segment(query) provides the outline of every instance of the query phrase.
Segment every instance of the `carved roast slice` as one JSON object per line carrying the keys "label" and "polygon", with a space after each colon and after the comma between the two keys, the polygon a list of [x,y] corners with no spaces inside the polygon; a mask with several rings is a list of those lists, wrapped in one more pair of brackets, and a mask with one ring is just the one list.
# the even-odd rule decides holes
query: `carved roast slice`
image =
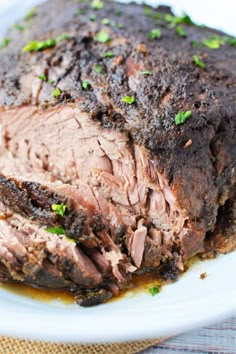
{"label": "carved roast slice", "polygon": [[[178,37],[175,28],[170,29],[168,22],[173,16],[168,8],[162,7],[157,10],[133,4],[125,5],[105,1],[103,7],[96,12],[96,21],[89,21],[94,12],[89,2],[80,3],[81,16],[75,16],[79,4],[74,1],[52,0],[38,7],[29,29],[22,34],[13,29],[8,33],[11,40],[8,47],[0,50],[0,121],[2,128],[2,155],[0,161],[0,192],[1,212],[0,225],[0,279],[11,279],[42,287],[65,287],[74,291],[76,300],[85,306],[105,301],[132,281],[132,274],[158,269],[165,265],[174,270],[183,270],[185,260],[206,249],[207,254],[235,249],[235,215],[234,211],[235,191],[236,73],[236,51],[224,34],[207,28],[200,28],[183,19],[183,27],[187,34],[186,38]],[[205,70],[192,61],[197,49],[192,44],[213,36],[224,36],[224,45],[214,50],[205,47],[197,53],[205,62]],[[156,15],[160,18],[162,31],[160,40],[147,34],[156,27]],[[187,111],[192,112],[184,123],[175,121],[176,116]],[[52,205],[65,205],[64,215],[57,215]],[[109,18],[110,26],[102,24],[104,18]],[[39,51],[32,49],[36,44],[41,46]]]}
{"label": "carved roast slice", "polygon": [[[55,180],[49,172],[39,173],[28,166],[24,168],[19,159],[3,156],[0,161],[1,174],[0,179],[0,188],[1,198],[5,206],[1,218],[3,243],[5,234],[11,235],[22,240],[31,243],[32,252],[43,254],[47,260],[53,259],[53,250],[59,247],[59,254],[55,255],[58,264],[72,262],[68,255],[67,248],[77,251],[78,265],[78,272],[84,272],[87,276],[75,279],[69,277],[71,267],[67,274],[62,272],[61,277],[74,282],[74,286],[91,289],[104,285],[102,281],[108,286],[118,284],[121,288],[126,285],[128,275],[141,267],[148,269],[159,266],[161,262],[175,261],[177,267],[181,269],[183,260],[198,251],[202,246],[202,242],[192,242],[190,248],[186,241],[192,231],[183,226],[186,220],[183,216],[171,191],[166,182],[160,175],[156,177],[155,185],[151,188],[151,183],[148,183],[150,170],[139,154],[135,164],[137,169],[147,171],[147,181],[141,174],[143,194],[147,194],[141,208],[135,208],[131,203],[127,206],[114,201],[112,197],[113,189],[108,190],[79,180],[74,185]],[[37,273],[31,281],[21,268],[22,280],[34,285],[49,286],[46,278],[44,284],[42,279],[37,280],[37,274],[41,275],[44,262],[44,257],[42,263],[35,265]],[[55,205],[66,205],[65,215],[57,215],[51,208]],[[42,241],[45,235],[45,243],[41,243],[41,248],[36,248],[35,243]],[[2,263],[7,267],[9,260],[6,253],[6,260],[2,257]],[[58,228],[63,228],[64,236],[56,234]],[[14,276],[14,272],[9,272],[13,280],[19,280],[18,275]],[[160,218],[154,214],[153,209],[159,210]],[[49,233],[51,227],[55,228],[55,234]],[[88,257],[92,260],[92,264],[84,261]],[[117,194],[121,193],[119,185],[116,186]],[[79,262],[80,258],[83,265],[81,271]],[[48,242],[54,248],[48,249]],[[14,246],[9,248],[14,253]],[[36,238],[38,231],[40,240]],[[173,257],[173,249],[177,249]],[[88,277],[87,284],[84,278]],[[52,281],[51,286],[56,287]]]}

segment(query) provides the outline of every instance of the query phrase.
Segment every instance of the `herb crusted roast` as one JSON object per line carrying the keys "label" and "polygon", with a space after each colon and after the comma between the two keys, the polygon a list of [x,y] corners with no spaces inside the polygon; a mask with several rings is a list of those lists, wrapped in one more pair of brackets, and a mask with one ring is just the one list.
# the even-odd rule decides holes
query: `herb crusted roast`
{"label": "herb crusted roast", "polygon": [[133,274],[162,269],[168,273],[166,277],[174,277],[176,272],[183,269],[185,260],[198,253],[229,252],[235,248],[236,104],[236,55],[235,40],[211,29],[194,25],[189,16],[175,17],[166,6],[155,9],[134,4],[126,5],[105,1],[80,2],[69,0],[51,0],[32,12],[9,33],[0,50],[0,118],[2,137],[0,167],[0,281],[14,280],[39,287],[54,288],[66,288],[74,291],[77,302],[85,306],[104,302],[132,282]]}

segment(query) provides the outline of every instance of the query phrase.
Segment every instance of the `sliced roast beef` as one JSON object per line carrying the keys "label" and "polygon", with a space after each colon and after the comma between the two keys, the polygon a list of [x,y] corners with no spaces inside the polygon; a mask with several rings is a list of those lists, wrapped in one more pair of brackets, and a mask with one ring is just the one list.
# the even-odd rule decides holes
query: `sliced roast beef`
{"label": "sliced roast beef", "polygon": [[8,274],[7,278],[10,280],[22,281],[36,286],[40,286],[50,288],[75,288],[78,286],[92,288],[101,284],[102,276],[93,263],[76,244],[62,235],[57,235],[49,233],[44,228],[34,224],[17,214],[12,214],[3,207],[1,210],[1,214],[7,215],[5,219],[1,218],[0,223],[0,242],[1,264],[3,264]]}
{"label": "sliced roast beef", "polygon": [[[37,286],[67,287],[73,289],[78,303],[87,306],[107,299],[130,281],[132,274],[161,268],[169,274],[169,269],[182,270],[185,260],[204,250],[205,241],[218,251],[233,250],[236,245],[235,235],[231,231],[235,221],[234,212],[227,223],[227,209],[232,211],[235,198],[236,152],[236,53],[233,40],[220,32],[194,25],[188,16],[178,18],[187,36],[179,37],[175,27],[175,18],[168,8],[154,9],[133,4],[125,5],[107,1],[102,4],[101,9],[94,10],[89,2],[77,3],[73,1],[51,0],[38,7],[30,28],[21,33],[13,28],[8,35],[12,40],[7,48],[1,49],[0,62],[0,122],[2,126],[2,156],[0,160],[0,200],[5,211],[1,219],[2,257],[0,278],[19,280]],[[52,205],[65,205],[65,213],[58,215]],[[186,121],[176,122],[176,115],[190,112]],[[207,44],[212,39],[219,42],[218,48],[212,49]],[[47,230],[62,229],[65,235],[51,234]],[[24,249],[26,262],[21,259],[18,250]],[[27,272],[32,266],[35,270],[30,277]],[[32,252],[40,253],[35,259],[30,256]],[[161,31],[156,31],[157,16]],[[96,13],[96,20],[91,22],[91,16]],[[204,61],[200,66],[196,56]],[[12,238],[13,246],[6,247]],[[222,243],[231,245],[223,248]],[[32,242],[30,250],[27,242]]]}

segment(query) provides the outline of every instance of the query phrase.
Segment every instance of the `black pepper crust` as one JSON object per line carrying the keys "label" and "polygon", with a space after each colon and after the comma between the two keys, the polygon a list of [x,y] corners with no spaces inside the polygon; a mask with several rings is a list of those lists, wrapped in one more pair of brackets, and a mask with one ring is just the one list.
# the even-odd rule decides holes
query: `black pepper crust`
{"label": "black pepper crust", "polygon": [[[37,8],[36,16],[31,19],[32,25],[22,33],[13,28],[8,35],[12,40],[7,48],[1,50],[0,61],[0,105],[4,109],[22,105],[38,105],[40,110],[52,105],[63,105],[73,101],[82,110],[88,112],[91,118],[105,129],[121,130],[130,137],[131,142],[146,146],[159,171],[167,177],[182,208],[188,211],[190,218],[199,221],[199,228],[203,227],[210,231],[214,228],[220,200],[226,195],[229,200],[235,174],[236,108],[236,48],[226,43],[218,49],[213,50],[203,46],[199,49],[192,45],[193,40],[198,42],[212,35],[225,35],[210,28],[181,24],[187,34],[186,38],[178,37],[175,28],[170,29],[166,24],[145,14],[144,6],[133,4],[127,5],[106,1],[102,9],[96,11],[90,8],[90,2],[52,0]],[[65,32],[71,37],[59,43],[53,48],[38,53],[23,53],[22,48],[31,40],[45,40],[49,38],[55,38]],[[38,70],[56,83],[40,82],[36,96],[32,95],[32,89],[28,82],[33,78],[37,78]],[[175,126],[174,117],[178,112],[192,110],[192,116],[183,125]],[[111,41],[107,43],[99,43],[94,40],[95,34],[104,29],[109,33]],[[148,32],[154,28],[161,28],[162,34],[160,40],[148,39]],[[195,65],[192,58],[195,53],[199,56],[207,66],[204,70]],[[132,106],[120,101],[125,94],[137,98]],[[86,91],[80,86],[85,79],[91,83],[91,88]],[[55,99],[52,94],[56,86],[61,90],[61,95]],[[93,69],[98,62],[104,71],[100,75]],[[140,76],[139,71],[149,70],[154,74],[147,76]],[[102,18],[107,18],[111,21],[109,27],[101,24]],[[114,53],[114,58],[104,58],[104,53],[110,51]],[[164,14],[170,12],[169,8],[161,7],[157,10]],[[182,148],[190,138],[193,144],[186,149]],[[79,7],[87,13],[80,15],[75,14]],[[97,17],[93,23],[89,18],[93,13]]]}

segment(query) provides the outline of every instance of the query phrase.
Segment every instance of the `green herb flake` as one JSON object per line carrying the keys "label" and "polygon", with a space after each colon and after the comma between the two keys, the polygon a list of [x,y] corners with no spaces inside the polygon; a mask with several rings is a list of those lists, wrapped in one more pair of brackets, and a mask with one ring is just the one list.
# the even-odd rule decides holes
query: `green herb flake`
{"label": "green herb flake", "polygon": [[192,116],[192,112],[190,111],[182,111],[184,112],[180,112],[176,114],[175,119],[175,124],[177,125],[182,124],[188,119]]}
{"label": "green herb flake", "polygon": [[61,92],[59,88],[55,88],[55,90],[53,92],[53,97],[57,98],[58,97],[61,95]]}
{"label": "green herb flake", "polygon": [[170,28],[172,28],[176,26],[177,24],[181,24],[194,25],[194,23],[191,18],[188,14],[185,13],[181,16],[174,16],[170,14],[166,14],[164,17],[164,20],[168,23]]}
{"label": "green herb flake", "polygon": [[95,64],[94,67],[95,71],[99,74],[101,74],[103,71],[103,69],[101,65],[99,64]]}
{"label": "green herb flake", "polygon": [[117,23],[117,27],[118,29],[122,29],[124,27],[122,23],[118,22],[120,23]]}
{"label": "green herb flake", "polygon": [[48,232],[54,234],[61,235],[65,235],[65,231],[63,227],[61,226],[57,226],[59,227],[51,227],[44,229]]}
{"label": "green herb flake", "polygon": [[91,8],[95,10],[99,10],[103,8],[104,4],[103,6],[103,1],[99,0],[93,0],[91,3]]}
{"label": "green herb flake", "polygon": [[182,26],[177,26],[176,29],[176,33],[181,37],[187,37],[187,35]]}
{"label": "green herb flake", "polygon": [[26,15],[24,18],[25,22],[26,21],[36,16],[36,8],[32,8]]}
{"label": "green herb flake", "polygon": [[195,25],[195,24],[192,20],[190,16],[186,13],[184,13],[181,19],[181,23],[189,25]]}
{"label": "green herb flake", "polygon": [[67,206],[65,204],[61,203],[62,204],[52,204],[51,209],[52,207],[52,209],[57,215],[64,216],[67,209]]}
{"label": "green herb flake", "polygon": [[162,20],[163,19],[163,15],[159,12],[155,11],[157,12],[153,12],[151,16],[152,18],[158,20]]}
{"label": "green herb flake", "polygon": [[136,99],[132,96],[125,96],[121,99],[121,103],[122,102],[126,103],[130,105],[136,102]]}
{"label": "green herb flake", "polygon": [[24,48],[23,46],[23,52],[34,52],[44,50],[55,46],[56,45],[56,41],[53,39],[49,39],[49,40],[37,42],[38,41],[32,41],[28,43]]}
{"label": "green herb flake", "polygon": [[153,296],[157,295],[160,291],[159,287],[156,285],[153,286],[153,287],[149,289],[149,294],[150,292],[151,296]]}
{"label": "green herb flake", "polygon": [[105,58],[110,58],[114,57],[114,53],[110,51],[106,52],[103,54],[104,59]]}
{"label": "green herb flake", "polygon": [[197,55],[193,55],[192,59],[193,58],[194,65],[195,64],[201,68],[204,69],[206,66],[204,62],[200,60],[199,56]]}
{"label": "green herb flake", "polygon": [[151,39],[160,39],[161,37],[161,30],[159,29],[153,29],[148,33],[148,37]]}
{"label": "green herb flake", "polygon": [[86,80],[82,82],[82,87],[85,91],[86,90],[90,89],[91,85],[88,81],[86,81]]}
{"label": "green herb flake", "polygon": [[144,8],[144,12],[147,16],[151,16],[152,14],[152,8],[149,6],[145,6]]}
{"label": "green herb flake", "polygon": [[38,76],[38,80],[39,79],[43,81],[47,81],[47,78],[45,74],[42,74]]}
{"label": "green herb flake", "polygon": [[228,43],[232,46],[236,46],[236,38],[229,38],[228,41]]}
{"label": "green herb flake", "polygon": [[47,81],[49,82],[47,83],[54,84],[56,80],[51,80],[53,79]]}
{"label": "green herb flake", "polygon": [[101,21],[102,24],[105,25],[109,25],[110,24],[110,20],[107,18],[103,18]]}
{"label": "green herb flake", "polygon": [[162,19],[163,15],[160,13],[156,11],[152,11],[154,10],[150,7],[148,6],[145,6],[144,9],[144,13],[148,16],[154,19]]}
{"label": "green herb flake", "polygon": [[108,32],[104,30],[101,31],[95,35],[94,39],[96,39],[94,40],[102,43],[106,43],[110,41],[110,36]]}
{"label": "green herb flake", "polygon": [[221,45],[218,40],[214,39],[203,39],[202,42],[202,44],[209,48],[210,49],[216,49],[220,48]]}
{"label": "green herb flake", "polygon": [[165,16],[164,14],[164,20],[170,25],[168,26],[172,28],[176,26],[176,24],[181,23],[178,21],[178,17],[174,16],[170,14],[166,14]]}
{"label": "green herb flake", "polygon": [[139,73],[141,74],[139,75],[144,76],[148,76],[154,74],[150,71],[146,70]]}
{"label": "green herb flake", "polygon": [[11,41],[12,40],[8,38],[4,38],[3,37],[2,42],[0,47],[3,48],[7,47]]}
{"label": "green herb flake", "polygon": [[92,15],[89,16],[89,20],[92,22],[94,22],[96,20],[96,16],[92,14]]}
{"label": "green herb flake", "polygon": [[207,39],[203,39],[201,43],[210,49],[217,49],[219,48],[226,43],[227,43],[228,39],[227,37],[222,37],[215,35],[214,35]]}
{"label": "green herb flake", "polygon": [[64,40],[65,40],[69,39],[69,35],[66,33],[62,33],[61,35],[56,38],[56,43],[58,43]]}
{"label": "green herb flake", "polygon": [[79,8],[77,9],[75,14],[78,16],[83,15],[84,15],[88,12],[84,9]]}

